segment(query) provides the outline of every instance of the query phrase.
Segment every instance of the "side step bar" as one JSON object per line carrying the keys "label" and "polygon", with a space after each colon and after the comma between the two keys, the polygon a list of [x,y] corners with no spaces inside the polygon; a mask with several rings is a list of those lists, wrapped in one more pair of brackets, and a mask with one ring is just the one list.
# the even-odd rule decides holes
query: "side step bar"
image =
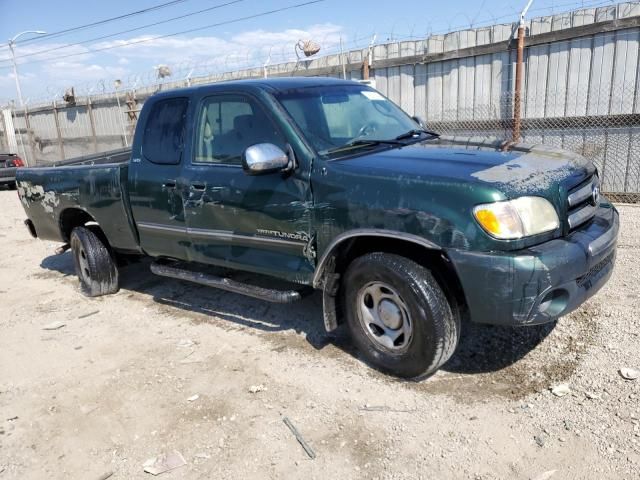
{"label": "side step bar", "polygon": [[284,291],[259,287],[243,283],[227,278],[199,272],[195,272],[162,263],[154,262],[151,266],[152,273],[160,276],[178,279],[195,283],[239,294],[274,303],[292,303],[301,299],[303,295],[300,291],[294,290],[288,290]]}

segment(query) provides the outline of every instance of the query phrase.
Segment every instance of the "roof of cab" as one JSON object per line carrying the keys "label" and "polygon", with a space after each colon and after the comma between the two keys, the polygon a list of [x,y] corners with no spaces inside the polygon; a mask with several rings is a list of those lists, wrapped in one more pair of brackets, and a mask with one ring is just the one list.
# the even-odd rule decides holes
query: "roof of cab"
{"label": "roof of cab", "polygon": [[200,92],[210,90],[222,90],[235,87],[251,87],[263,89],[272,92],[277,92],[297,88],[337,85],[352,85],[357,83],[353,81],[327,77],[280,77],[276,78],[266,78],[239,80],[225,81],[185,88],[175,89],[159,92],[155,97],[160,97],[182,95]]}

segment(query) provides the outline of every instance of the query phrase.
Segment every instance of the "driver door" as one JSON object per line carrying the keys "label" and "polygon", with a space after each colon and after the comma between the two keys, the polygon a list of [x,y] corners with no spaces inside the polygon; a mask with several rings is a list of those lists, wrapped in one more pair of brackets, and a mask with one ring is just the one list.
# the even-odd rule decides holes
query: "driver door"
{"label": "driver door", "polygon": [[242,168],[242,155],[247,147],[260,143],[271,143],[286,151],[287,147],[285,139],[262,104],[254,97],[239,93],[213,95],[202,99],[197,110],[195,141],[191,161],[186,167],[185,174],[188,191],[185,197],[185,215],[190,239],[191,258],[198,262],[221,265],[292,279],[314,272],[313,258],[305,254],[309,249],[312,200],[310,188],[308,167],[303,165],[288,174],[276,173],[253,176],[247,175]]}

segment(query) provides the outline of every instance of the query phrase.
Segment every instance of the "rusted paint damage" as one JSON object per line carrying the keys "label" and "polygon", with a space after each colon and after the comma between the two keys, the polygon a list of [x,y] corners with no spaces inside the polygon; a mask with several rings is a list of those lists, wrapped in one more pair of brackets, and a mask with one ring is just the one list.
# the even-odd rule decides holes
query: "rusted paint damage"
{"label": "rusted paint damage", "polygon": [[588,160],[574,153],[542,146],[535,146],[523,155],[496,166],[470,174],[475,178],[490,183],[508,184],[511,188],[523,193],[545,189],[569,176],[576,167],[588,168]]}
{"label": "rusted paint damage", "polygon": [[45,192],[42,200],[42,204],[45,211],[49,213],[54,213],[54,208],[58,206],[60,202],[60,199],[55,191],[49,191]]}
{"label": "rusted paint damage", "polygon": [[54,213],[54,208],[58,206],[60,202],[58,194],[54,190],[45,191],[42,185],[35,185],[30,182],[26,182],[22,181],[17,185],[18,193],[20,199],[22,203],[26,208],[30,208],[30,202],[40,202],[45,212],[50,213]]}

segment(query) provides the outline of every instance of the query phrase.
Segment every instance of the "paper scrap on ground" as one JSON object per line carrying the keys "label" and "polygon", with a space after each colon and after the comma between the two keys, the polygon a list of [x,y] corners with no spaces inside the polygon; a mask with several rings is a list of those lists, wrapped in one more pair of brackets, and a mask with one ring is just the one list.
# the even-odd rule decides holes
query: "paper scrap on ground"
{"label": "paper scrap on ground", "polygon": [[158,475],[186,465],[186,462],[182,454],[174,450],[173,452],[167,454],[163,454],[157,457],[147,460],[143,465],[144,471],[153,475]]}
{"label": "paper scrap on ground", "polygon": [[572,392],[568,384],[561,384],[551,388],[553,395],[560,397],[564,396]]}
{"label": "paper scrap on ground", "polygon": [[635,380],[639,378],[640,376],[640,371],[636,370],[632,368],[621,368],[619,371],[620,375],[624,378],[628,380]]}

